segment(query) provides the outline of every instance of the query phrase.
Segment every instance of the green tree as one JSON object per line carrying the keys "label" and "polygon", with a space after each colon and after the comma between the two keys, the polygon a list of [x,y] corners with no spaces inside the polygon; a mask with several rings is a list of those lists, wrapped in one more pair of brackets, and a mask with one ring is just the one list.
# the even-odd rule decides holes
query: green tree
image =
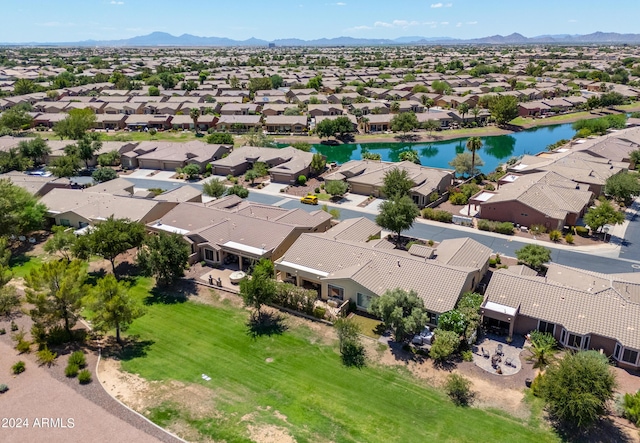
{"label": "green tree", "polygon": [[78,241],[74,250],[74,255],[84,258],[88,258],[92,254],[98,255],[106,259],[111,263],[113,274],[117,276],[115,261],[117,256],[133,248],[140,246],[144,238],[145,230],[143,224],[126,219],[117,219],[111,216],[96,226],[91,232],[81,237],[82,241]]}
{"label": "green tree", "polygon": [[471,390],[472,382],[468,379],[458,374],[452,373],[447,376],[445,387],[446,393],[457,406],[468,406],[472,401],[474,396]]}
{"label": "green tree", "polygon": [[70,110],[67,117],[54,125],[54,130],[61,140],[66,137],[67,138],[75,140],[79,140],[83,138],[88,130],[94,127],[96,119],[95,114],[88,107],[83,109],[76,109]]}
{"label": "green tree", "polygon": [[33,81],[27,79],[21,78],[14,83],[14,95],[22,95],[29,94],[35,92],[35,85]]}
{"label": "green tree", "polygon": [[100,183],[112,180],[118,177],[116,171],[110,168],[101,167],[92,173],[92,178],[95,182]]}
{"label": "green tree", "polygon": [[98,164],[103,167],[110,166],[116,166],[120,164],[120,154],[117,150],[113,150],[106,153],[100,154],[98,157]]}
{"label": "green tree", "polygon": [[244,135],[244,139],[243,146],[265,147],[272,148],[276,148],[277,146],[273,138],[263,133],[262,131],[252,129]]}
{"label": "green tree", "polygon": [[406,169],[395,167],[385,172],[383,180],[383,185],[381,189],[383,195],[388,198],[392,198],[398,196],[402,197],[408,195],[411,188],[415,187],[415,183],[410,178]]}
{"label": "green tree", "polygon": [[418,297],[417,293],[412,290],[408,292],[400,288],[392,290],[388,290],[380,296],[373,299],[370,307],[370,311],[381,319],[387,328],[392,329],[396,341],[402,341],[408,336],[412,335],[422,330],[427,323],[428,317],[422,299]]}
{"label": "green tree", "polygon": [[277,89],[283,86],[284,82],[284,80],[280,75],[276,74],[270,76],[270,81],[272,90],[273,89]]}
{"label": "green tree", "polygon": [[42,204],[31,194],[23,188],[15,185],[8,179],[0,179],[0,236],[18,235],[27,234],[42,227],[47,208]]}
{"label": "green tree", "polygon": [[326,165],[326,157],[319,153],[314,153],[310,165],[310,171],[314,174],[318,174],[322,173],[325,169]]}
{"label": "green tree", "polygon": [[193,120],[194,128],[197,134],[198,132],[199,134],[198,120],[201,114],[199,109],[196,107],[192,107],[194,108],[191,108],[189,113],[190,117]]}
{"label": "green tree", "polygon": [[531,355],[527,357],[527,360],[534,362],[534,368],[543,368],[554,362],[554,356],[557,351],[557,343],[552,334],[533,330],[530,334],[531,345],[527,348]]}
{"label": "green tree", "polygon": [[[291,144],[292,147],[296,149],[300,150],[304,152],[309,152],[312,150],[312,146],[310,143],[306,142],[296,142]],[[293,108],[287,108],[290,109],[295,109]]]}
{"label": "green tree", "polygon": [[551,262],[551,250],[543,246],[534,244],[529,244],[515,251],[516,257],[518,261],[538,270],[546,263]]}
{"label": "green tree", "polygon": [[64,226],[53,226],[52,229],[53,234],[47,241],[44,246],[45,253],[54,254],[60,254],[65,260],[70,261],[72,254],[72,250],[77,238],[72,229]]}
{"label": "green tree", "polygon": [[259,90],[270,90],[272,87],[272,83],[270,78],[266,77],[264,78],[251,78],[249,81],[248,87],[252,94]]}
{"label": "green tree", "polygon": [[399,245],[401,232],[412,227],[416,217],[420,214],[419,208],[417,206],[409,196],[395,196],[390,199],[383,201],[380,205],[380,211],[375,220],[378,225],[397,234],[396,239],[396,245]]}
{"label": "green tree", "polygon": [[419,128],[420,124],[414,112],[409,111],[397,114],[391,119],[390,124],[392,131],[397,132],[401,132],[405,134],[414,130],[415,129]]}
{"label": "green tree", "polygon": [[65,149],[65,153],[70,156],[73,156],[85,162],[85,167],[89,169],[89,162],[94,159],[95,155],[102,147],[102,142],[97,136],[90,136],[86,134],[79,139],[78,139],[75,145],[68,145]]}
{"label": "green tree", "polygon": [[241,198],[247,198],[249,194],[249,190],[238,184],[236,184],[226,189],[226,195],[236,195]]}
{"label": "green tree", "polygon": [[366,358],[364,347],[359,340],[360,328],[358,324],[351,319],[345,318],[338,318],[334,323],[334,327],[338,336],[339,341],[339,345],[343,363],[346,366],[364,367]]}
{"label": "green tree", "polygon": [[215,178],[203,184],[203,193],[210,197],[218,198],[224,195],[226,191],[226,187],[220,179]]}
{"label": "green tree", "polygon": [[191,180],[198,177],[201,171],[200,172],[200,167],[196,164],[191,163],[186,165],[186,166],[182,168],[182,172],[186,177],[187,180]]}
{"label": "green tree", "polygon": [[184,276],[184,272],[188,265],[188,260],[190,253],[190,248],[181,236],[177,234],[160,232],[158,235],[148,235],[145,239],[138,253],[137,262],[143,273],[148,276],[152,275],[156,277],[156,281],[162,286],[169,286],[180,280]]}
{"label": "green tree", "polygon": [[483,143],[480,137],[470,137],[466,143],[466,149],[472,154],[471,171],[475,171],[476,152],[482,148]]}
{"label": "green tree", "polygon": [[325,183],[325,192],[333,197],[341,197],[347,192],[348,188],[348,183],[344,181],[340,180],[330,180]]}
{"label": "green tree", "polygon": [[24,127],[29,127],[33,121],[33,117],[28,114],[26,110],[19,108],[15,107],[5,111],[4,111],[0,117],[0,128],[4,127],[15,131],[20,130]]}
{"label": "green tree", "polygon": [[40,137],[36,137],[28,141],[21,141],[18,145],[18,147],[22,156],[31,159],[35,167],[36,166],[44,162],[44,157],[48,154],[50,154],[51,150],[48,146],[45,140]]}
{"label": "green tree", "polygon": [[599,97],[594,95],[595,96],[590,96],[587,100],[585,105],[588,110],[596,109],[600,107],[600,99]]}
{"label": "green tree", "polygon": [[420,165],[421,163],[420,157],[417,151],[412,149],[408,149],[410,150],[402,151],[399,155],[399,160],[402,161],[407,161]]}
{"label": "green tree", "polygon": [[233,135],[228,133],[221,133],[216,132],[209,134],[206,138],[207,143],[213,144],[234,145],[234,140]]}
{"label": "green tree", "polygon": [[11,253],[7,245],[7,241],[4,237],[0,237],[0,317],[4,316],[8,317],[12,315],[21,304],[21,300],[15,288],[15,287],[8,285],[9,281],[14,277],[9,264]]}
{"label": "green tree", "polygon": [[449,84],[444,81],[436,80],[432,82],[431,87],[434,92],[438,94],[443,94],[447,93],[451,89]]}
{"label": "green tree", "polygon": [[480,156],[476,155],[474,161],[472,154],[469,152],[464,152],[456,155],[453,160],[449,162],[449,165],[454,168],[456,173],[460,175],[469,177],[475,175],[479,173],[478,167],[484,166],[484,162]]}
{"label": "green tree", "polygon": [[63,155],[65,156],[58,157],[53,160],[47,168],[52,172],[54,176],[61,178],[68,178],[73,177],[78,175],[79,167],[79,159],[74,155]]}
{"label": "green tree", "polygon": [[489,109],[497,124],[500,126],[504,125],[514,119],[518,116],[518,103],[516,98],[512,96],[500,96],[491,101]]}
{"label": "green tree", "polygon": [[345,116],[339,116],[333,120],[334,129],[338,136],[342,138],[347,134],[354,132],[353,124],[349,118]]}
{"label": "green tree", "polygon": [[148,90],[149,97],[150,96],[160,96],[160,91],[158,87],[156,86],[150,86]]}
{"label": "green tree", "polygon": [[540,389],[541,394],[547,405],[548,409],[553,416],[566,424],[581,429],[590,426],[600,417],[607,413],[607,402],[613,399],[613,391],[616,386],[616,377],[612,371],[607,356],[596,351],[583,351],[575,353],[569,353],[556,364],[550,366],[542,378]]}
{"label": "green tree", "polygon": [[245,180],[249,180],[253,186],[255,179],[256,179],[260,177],[259,173],[254,169],[249,169],[245,174]]}
{"label": "green tree", "polygon": [[258,321],[262,321],[261,307],[273,301],[276,295],[276,283],[274,279],[274,265],[269,259],[261,259],[254,267],[251,278],[245,279],[240,282],[240,295],[242,296],[246,306],[252,306],[255,310],[254,315],[257,316]]}
{"label": "green tree", "polygon": [[632,151],[629,155],[631,165],[631,169],[635,169],[637,170],[640,165],[640,148],[636,150]]}
{"label": "green tree", "polygon": [[618,201],[627,204],[636,196],[640,195],[640,184],[637,173],[627,172],[621,172],[611,176],[606,180],[605,187],[605,194],[616,199]]}
{"label": "green tree", "polygon": [[468,104],[466,103],[462,103],[458,105],[457,110],[460,114],[462,118],[463,123],[464,121],[465,115],[469,112],[470,108]]}
{"label": "green tree", "polygon": [[131,323],[145,313],[144,309],[138,301],[128,293],[127,288],[124,283],[120,282],[111,274],[107,274],[104,278],[99,279],[89,299],[89,307],[94,313],[92,320],[93,327],[98,331],[107,332],[112,329],[116,329],[116,341],[121,344],[121,331],[126,331]]}
{"label": "green tree", "polygon": [[87,276],[85,264],[79,260],[68,261],[64,260],[45,262],[38,268],[33,269],[25,278],[26,286],[26,299],[29,304],[33,305],[30,314],[35,323],[47,329],[58,325],[61,320],[67,333],[71,337],[71,329],[77,321],[82,304],[82,298],[86,292],[85,283]]}
{"label": "green tree", "polygon": [[609,202],[605,200],[593,208],[590,208],[584,216],[584,221],[591,229],[594,233],[599,231],[600,228],[608,224],[613,225],[622,224],[625,220],[625,216],[624,212],[616,210]]}
{"label": "green tree", "polygon": [[438,328],[442,330],[449,331],[453,331],[459,336],[464,335],[466,330],[467,325],[467,321],[464,315],[458,310],[454,309],[443,313],[438,317]]}
{"label": "green tree", "polygon": [[307,83],[306,87],[309,88],[315,89],[319,91],[322,87],[322,78],[321,76],[318,76],[311,78]]}
{"label": "green tree", "polygon": [[315,130],[317,135],[321,138],[327,137],[328,138],[335,136],[337,132],[334,120],[330,119],[325,119],[316,125]]}
{"label": "green tree", "polygon": [[4,152],[0,152],[0,173],[3,173],[16,170],[17,171],[23,171],[32,166],[32,162],[27,158],[22,156],[18,148],[14,147]]}
{"label": "green tree", "polygon": [[441,125],[438,121],[431,119],[429,119],[423,123],[423,129],[427,130],[431,136],[433,131],[439,129]]}
{"label": "green tree", "polygon": [[453,331],[442,330],[438,328],[434,332],[434,340],[428,356],[439,362],[445,361],[457,351],[460,345],[460,335]]}

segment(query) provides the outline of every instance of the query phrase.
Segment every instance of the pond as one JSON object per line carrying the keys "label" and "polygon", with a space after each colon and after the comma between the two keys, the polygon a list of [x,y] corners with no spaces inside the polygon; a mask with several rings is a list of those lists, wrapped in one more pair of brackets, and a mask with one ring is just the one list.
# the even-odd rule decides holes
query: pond
{"label": "pond", "polygon": [[[468,138],[464,138],[442,141],[410,143],[364,143],[344,144],[333,146],[318,144],[313,146],[313,151],[321,153],[327,157],[328,162],[334,162],[341,164],[351,160],[361,159],[364,152],[379,153],[384,161],[399,161],[398,155],[405,150],[412,149],[416,150],[421,158],[421,165],[442,168],[450,168],[448,163],[459,153],[464,152]],[[527,154],[534,155],[545,150],[547,146],[561,139],[571,139],[575,133],[571,123],[565,124],[539,127],[507,135],[482,137],[483,145],[478,154],[484,162],[484,166],[480,168],[482,172],[488,173],[512,157]]]}

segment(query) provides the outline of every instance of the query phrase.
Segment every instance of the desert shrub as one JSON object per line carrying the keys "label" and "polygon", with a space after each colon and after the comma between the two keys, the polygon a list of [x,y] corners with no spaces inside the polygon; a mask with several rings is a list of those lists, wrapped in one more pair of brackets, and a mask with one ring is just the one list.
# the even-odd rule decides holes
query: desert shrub
{"label": "desert shrub", "polygon": [[451,223],[453,215],[447,211],[441,210],[436,210],[432,208],[424,208],[422,215],[426,219],[437,221],[445,223]]}
{"label": "desert shrub", "polygon": [[501,258],[499,254],[496,254],[495,259],[497,264],[501,264]]}
{"label": "desert shrub", "polygon": [[310,315],[314,315],[314,302],[317,296],[316,292],[312,290],[302,288],[290,283],[278,282],[276,286],[276,294],[274,298],[274,303],[278,305]]}
{"label": "desert shrub", "polygon": [[470,183],[460,186],[460,192],[461,192],[466,196],[467,200],[472,196],[476,194],[480,191],[480,187],[477,184],[473,183]]}
{"label": "desert shrub", "polygon": [[551,232],[550,230],[549,236],[550,240],[556,242],[560,240],[562,236],[561,232],[557,230],[552,230]]}
{"label": "desert shrub", "polygon": [[87,384],[91,382],[92,380],[92,376],[90,371],[86,369],[82,370],[78,373],[78,379],[80,384]]}
{"label": "desert shrub", "polygon": [[573,244],[574,242],[574,238],[572,234],[571,233],[567,233],[564,238],[566,243],[569,244]]}
{"label": "desert shrub", "polygon": [[547,233],[547,229],[544,225],[534,224],[529,227],[530,234],[531,233],[535,235],[543,234]]}
{"label": "desert shrub", "polygon": [[440,197],[438,193],[439,192],[433,191],[429,196],[429,201],[432,203],[436,201]]}
{"label": "desert shrub", "polygon": [[324,319],[326,314],[326,309],[321,307],[315,307],[313,310],[313,316],[319,319]]}
{"label": "desert shrub", "polygon": [[473,361],[473,352],[470,350],[464,350],[466,351],[462,351],[461,354],[463,361],[469,362]]}
{"label": "desert shrub", "polygon": [[298,184],[303,185],[305,185],[307,181],[307,177],[303,175],[300,175],[297,179]]}
{"label": "desert shrub", "polygon": [[25,362],[23,361],[19,361],[12,365],[11,370],[13,374],[19,374],[25,371]]}
{"label": "desert shrub", "polygon": [[512,235],[514,231],[514,227],[513,223],[509,222],[503,222],[501,223],[497,223],[494,228],[494,232],[500,233],[503,234]]}
{"label": "desert shrub", "polygon": [[5,393],[9,389],[7,385],[5,384],[0,384],[0,393]]}
{"label": "desert shrub", "polygon": [[75,377],[78,375],[79,369],[78,365],[74,364],[70,362],[66,367],[65,370],[65,376],[71,378]]}
{"label": "desert shrub", "polygon": [[0,335],[2,335],[6,334],[6,329],[4,328],[0,328]]}
{"label": "desert shrub", "polygon": [[583,237],[588,237],[589,233],[589,229],[585,227],[581,226],[576,226],[575,229],[575,233],[580,236]]}
{"label": "desert shrub", "polygon": [[623,416],[634,423],[640,427],[640,390],[633,395],[628,393],[624,395],[623,404]]}
{"label": "desert shrub", "polygon": [[55,353],[51,351],[45,346],[44,348],[37,352],[37,360],[40,364],[41,365],[45,365],[50,366],[54,364],[57,356],[57,353]]}
{"label": "desert shrub", "polygon": [[486,231],[491,231],[492,229],[492,225],[490,221],[483,219],[479,219],[477,225],[479,230]]}
{"label": "desert shrub", "polygon": [[435,242],[434,241],[430,239],[430,241],[429,239],[427,243],[429,246],[433,246]]}
{"label": "desert shrub", "polygon": [[539,398],[541,394],[540,389],[540,383],[541,385],[543,375],[542,374],[538,374],[534,379],[531,384],[530,388],[533,395]]}
{"label": "desert shrub", "polygon": [[16,345],[16,350],[20,353],[29,353],[31,344],[29,341],[23,340],[19,340],[17,344]]}
{"label": "desert shrub", "polygon": [[316,194],[320,193],[320,188],[318,187],[317,186],[314,190],[314,191]]}
{"label": "desert shrub", "polygon": [[490,191],[494,191],[495,190],[495,186],[491,183],[488,183],[484,186],[484,190]]}
{"label": "desert shrub", "polygon": [[17,324],[13,321],[11,321],[10,326],[11,331],[14,332],[18,330],[18,328]]}
{"label": "desert shrub", "polygon": [[505,175],[508,173],[500,166],[499,168],[492,172],[487,175],[487,178],[489,181],[496,182]]}
{"label": "desert shrub", "polygon": [[78,366],[80,368],[84,368],[86,365],[86,359],[85,354],[81,351],[75,351],[70,355],[69,360],[68,359],[69,364],[74,364]]}
{"label": "desert shrub", "polygon": [[445,385],[445,390],[447,394],[456,405],[461,406],[468,406],[473,400],[474,395],[470,388],[471,388],[471,381],[460,375],[453,373],[448,376]]}
{"label": "desert shrub", "polygon": [[496,259],[491,258],[489,261],[489,266],[491,267],[495,267],[497,266],[497,262]]}
{"label": "desert shrub", "polygon": [[468,198],[464,193],[460,192],[456,192],[449,195],[449,202],[453,204],[454,205],[464,205],[468,203]]}
{"label": "desert shrub", "polygon": [[150,130],[149,128],[148,134],[153,137],[154,136],[157,134],[157,129],[153,128],[151,128]]}

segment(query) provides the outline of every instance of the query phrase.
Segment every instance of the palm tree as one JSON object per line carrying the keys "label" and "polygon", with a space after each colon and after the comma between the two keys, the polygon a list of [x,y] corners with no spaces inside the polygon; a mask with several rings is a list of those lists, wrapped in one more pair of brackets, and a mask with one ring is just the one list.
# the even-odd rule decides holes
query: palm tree
{"label": "palm tree", "polygon": [[470,110],[472,114],[474,116],[474,120],[477,124],[477,118],[480,113],[480,109],[477,105]]}
{"label": "palm tree", "polygon": [[424,104],[428,111],[429,113],[431,106],[432,108],[435,104],[435,101],[431,98],[428,98]]}
{"label": "palm tree", "polygon": [[194,107],[195,108],[191,108],[189,114],[194,123],[194,127],[197,134],[199,131],[198,125],[197,123],[199,118],[201,114],[199,109]]}
{"label": "palm tree", "polygon": [[528,349],[531,354],[526,360],[534,361],[534,368],[545,367],[554,360],[554,355],[556,352],[556,341],[550,333],[543,333],[535,330],[530,333],[530,338],[532,345]]}
{"label": "palm tree", "polygon": [[[472,159],[471,170],[472,178],[475,174],[475,163],[476,151],[482,147],[482,140],[478,137],[470,137],[466,144],[466,149],[472,153]],[[471,203],[469,200],[468,209],[468,215],[470,215],[470,209]]]}
{"label": "palm tree", "polygon": [[462,118],[462,122],[464,125],[465,116],[469,111],[469,105],[466,103],[462,103],[458,105],[458,112],[461,114]]}
{"label": "palm tree", "polygon": [[359,120],[360,126],[363,132],[366,133],[368,132],[368,127],[369,119],[366,117],[362,116]]}

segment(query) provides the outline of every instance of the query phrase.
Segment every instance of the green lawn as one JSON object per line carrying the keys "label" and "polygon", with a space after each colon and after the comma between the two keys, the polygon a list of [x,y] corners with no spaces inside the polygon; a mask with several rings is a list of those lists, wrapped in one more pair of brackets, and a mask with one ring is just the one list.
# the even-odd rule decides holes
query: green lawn
{"label": "green lawn", "polygon": [[361,315],[355,314],[349,318],[360,326],[361,333],[367,336],[377,339],[381,336],[382,330],[384,325],[381,321],[368,317]]}
{"label": "green lawn", "polygon": [[578,112],[553,116],[542,119],[538,119],[518,117],[510,122],[511,124],[521,126],[540,126],[552,124],[558,124],[574,119],[582,119],[602,117],[600,115],[596,115],[586,111],[584,112]]}
{"label": "green lawn", "polygon": [[[197,139],[196,138],[194,133],[189,131],[187,132],[172,132],[168,131],[164,132],[158,132],[153,136],[147,132],[137,132],[115,132],[101,133],[101,139],[105,141],[145,141],[156,140],[180,142],[185,142]],[[204,140],[202,137],[198,140]]]}
{"label": "green lawn", "polygon": [[[551,433],[529,427],[519,420],[505,417],[490,411],[457,408],[441,393],[412,378],[405,370],[386,367],[368,367],[361,370],[342,367],[336,347],[321,344],[313,331],[303,326],[280,334],[252,338],[247,331],[248,311],[228,306],[217,307],[189,302],[150,305],[146,315],[134,322],[128,333],[139,336],[140,342],[148,345],[134,357],[125,357],[121,363],[124,369],[150,380],[173,380],[204,385],[212,389],[212,398],[218,413],[206,418],[190,417],[175,404],[165,403],[149,411],[149,416],[164,426],[179,417],[211,439],[232,442],[248,441],[247,426],[263,423],[287,427],[298,442],[333,441],[338,442],[411,442],[415,441],[466,442],[488,441],[495,442],[537,442],[558,441]],[[141,279],[133,292],[142,297],[150,281]],[[274,415],[274,409],[287,416],[286,423]],[[256,414],[250,421],[241,420],[248,413]],[[208,382],[201,380],[203,372],[213,379]]]}
{"label": "green lawn", "polygon": [[24,254],[19,255],[11,257],[9,264],[14,275],[14,277],[18,277],[23,278],[30,273],[31,270],[40,266],[44,262],[40,256],[31,256]]}

